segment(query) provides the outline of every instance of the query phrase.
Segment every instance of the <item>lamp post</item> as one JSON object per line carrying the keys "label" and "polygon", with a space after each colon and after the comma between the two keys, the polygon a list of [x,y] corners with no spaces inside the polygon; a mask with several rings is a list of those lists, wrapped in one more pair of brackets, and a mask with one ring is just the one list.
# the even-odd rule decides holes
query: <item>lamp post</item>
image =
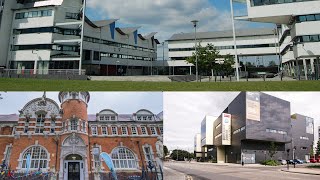
{"label": "lamp post", "polygon": [[164,48],[165,42],[162,42],[163,54],[163,59],[162,70],[163,76],[164,74],[164,60],[165,62],[164,54],[165,56]]}
{"label": "lamp post", "polygon": [[235,55],[236,65],[235,63],[236,69],[236,75],[237,81],[240,81],[239,76],[239,69],[238,58],[237,51],[236,36],[235,28],[234,17],[233,2],[233,0],[230,0],[231,13],[232,19],[231,17],[232,21],[233,37],[234,43]]}
{"label": "lamp post", "polygon": [[84,34],[85,18],[86,2],[86,0],[83,0],[82,15],[82,21],[81,34],[81,38],[80,53],[79,68],[79,75],[83,74],[82,73],[81,71],[82,69],[82,64],[83,48]]}
{"label": "lamp post", "polygon": [[198,82],[199,81],[198,76],[198,62],[197,47],[197,25],[199,21],[198,20],[194,20],[190,22],[194,23],[193,24],[195,29],[195,48],[196,62],[196,81]]}

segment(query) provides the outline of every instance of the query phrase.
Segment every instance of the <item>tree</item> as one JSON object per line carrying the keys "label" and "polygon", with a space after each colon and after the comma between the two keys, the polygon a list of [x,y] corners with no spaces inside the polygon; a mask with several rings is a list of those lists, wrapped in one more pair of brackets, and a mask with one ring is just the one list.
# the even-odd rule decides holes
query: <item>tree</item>
{"label": "tree", "polygon": [[167,156],[169,152],[167,147],[164,145],[163,147],[164,155]]}
{"label": "tree", "polygon": [[319,157],[320,153],[320,139],[317,144],[316,151],[316,153]]}
{"label": "tree", "polygon": [[310,156],[313,157],[314,157],[314,149],[312,144],[310,147]]}
{"label": "tree", "polygon": [[276,64],[275,61],[270,61],[269,63],[269,67],[273,67],[277,65]]}
{"label": "tree", "polygon": [[221,67],[222,71],[223,71],[228,75],[230,75],[233,71],[233,67],[232,67],[235,63],[234,57],[232,55],[228,54],[229,55],[224,56],[224,63],[222,65],[222,69]]}
{"label": "tree", "polygon": [[269,155],[271,159],[272,161],[273,159],[273,158],[277,152],[277,147],[275,143],[276,142],[271,142],[270,144],[269,151]]}
{"label": "tree", "polygon": [[169,156],[174,160],[181,161],[185,161],[184,160],[189,158],[193,158],[193,155],[187,151],[183,150],[179,150],[175,149],[177,150],[173,150],[172,154]]}
{"label": "tree", "polygon": [[[207,71],[215,69],[217,66],[216,60],[220,57],[219,52],[212,44],[208,44],[206,47],[202,47],[200,43],[197,47],[197,51],[193,53],[191,57],[187,58],[187,62],[192,64],[196,66],[196,57],[197,55],[198,63],[198,68],[199,74],[203,73]],[[213,75],[213,70],[212,72],[212,77]]]}

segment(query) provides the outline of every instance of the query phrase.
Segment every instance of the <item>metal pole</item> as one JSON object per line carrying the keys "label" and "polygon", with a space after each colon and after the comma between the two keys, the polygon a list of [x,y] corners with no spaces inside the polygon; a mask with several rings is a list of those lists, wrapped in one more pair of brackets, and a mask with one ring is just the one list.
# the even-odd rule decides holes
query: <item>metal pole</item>
{"label": "metal pole", "polygon": [[198,75],[199,77],[198,66],[198,61],[197,46],[197,33],[196,35],[197,31],[197,21],[194,26],[195,28],[195,46],[196,60],[196,81],[199,82],[199,78]]}
{"label": "metal pole", "polygon": [[232,21],[233,37],[234,42],[235,56],[236,64],[235,62],[236,70],[236,75],[237,81],[240,81],[239,76],[239,68],[238,59],[237,50],[236,35],[235,29],[234,14],[233,4],[233,0],[230,0],[231,11]]}
{"label": "metal pole", "polygon": [[82,64],[83,48],[83,44],[84,34],[85,18],[86,2],[86,0],[83,0],[82,15],[82,23],[81,38],[80,53],[79,68],[79,75],[83,74],[82,73],[81,71],[82,69]]}
{"label": "metal pole", "polygon": [[165,62],[164,53],[165,55],[164,50],[164,46],[165,42],[162,43],[163,49],[163,68],[162,66],[163,76],[164,74],[164,60]]}

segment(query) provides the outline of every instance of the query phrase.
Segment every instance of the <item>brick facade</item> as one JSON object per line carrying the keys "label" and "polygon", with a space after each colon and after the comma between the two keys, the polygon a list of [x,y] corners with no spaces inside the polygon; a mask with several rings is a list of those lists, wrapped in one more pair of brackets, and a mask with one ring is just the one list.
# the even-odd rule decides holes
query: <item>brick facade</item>
{"label": "brick facade", "polygon": [[[47,165],[40,170],[45,171],[54,171],[59,175],[59,179],[66,179],[67,174],[63,171],[69,171],[64,166],[73,161],[67,158],[73,155],[78,155],[82,158],[81,163],[83,163],[83,172],[80,179],[88,179],[92,172],[110,172],[103,162],[100,162],[101,167],[95,167],[97,162],[93,153],[94,148],[99,147],[100,152],[105,152],[110,154],[117,148],[124,148],[133,153],[136,161],[137,167],[133,169],[117,169],[123,173],[132,172],[139,172],[148,162],[146,153],[144,147],[150,147],[152,159],[150,160],[156,165],[161,165],[157,159],[161,159],[162,152],[156,144],[162,143],[162,128],[163,126],[162,117],[152,114],[147,110],[141,110],[134,114],[123,115],[119,115],[110,110],[102,111],[94,115],[87,115],[87,108],[90,97],[89,93],[85,92],[59,92],[60,107],[52,100],[45,97],[32,100],[20,111],[20,115],[14,115],[14,120],[6,122],[0,120],[0,159],[8,161],[10,169],[17,171],[25,171],[22,167],[23,157],[23,153],[28,149],[34,146],[39,147],[43,147],[47,153]],[[102,121],[100,117],[104,113],[110,113],[116,119],[108,121]],[[116,127],[118,134],[112,134],[112,127]],[[126,133],[122,133],[122,127],[127,127]],[[137,133],[133,134],[131,127],[135,127]],[[141,127],[145,128],[147,134],[142,133]],[[92,128],[96,128],[97,133],[93,135]],[[155,128],[156,133],[152,134],[151,127]],[[106,133],[102,133],[102,127],[106,128]],[[143,118],[147,119],[147,116],[151,120],[140,120]],[[10,154],[6,151],[11,148]],[[38,168],[37,164],[33,165]]]}

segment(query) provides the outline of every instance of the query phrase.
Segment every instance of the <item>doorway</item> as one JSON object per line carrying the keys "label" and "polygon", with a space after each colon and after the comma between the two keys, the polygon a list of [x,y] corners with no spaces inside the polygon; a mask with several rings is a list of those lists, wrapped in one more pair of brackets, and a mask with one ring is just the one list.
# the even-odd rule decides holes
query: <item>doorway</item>
{"label": "doorway", "polygon": [[68,162],[68,180],[80,180],[80,162]]}
{"label": "doorway", "polygon": [[81,156],[73,154],[68,156],[67,156],[64,162],[64,180],[84,180],[84,163]]}

